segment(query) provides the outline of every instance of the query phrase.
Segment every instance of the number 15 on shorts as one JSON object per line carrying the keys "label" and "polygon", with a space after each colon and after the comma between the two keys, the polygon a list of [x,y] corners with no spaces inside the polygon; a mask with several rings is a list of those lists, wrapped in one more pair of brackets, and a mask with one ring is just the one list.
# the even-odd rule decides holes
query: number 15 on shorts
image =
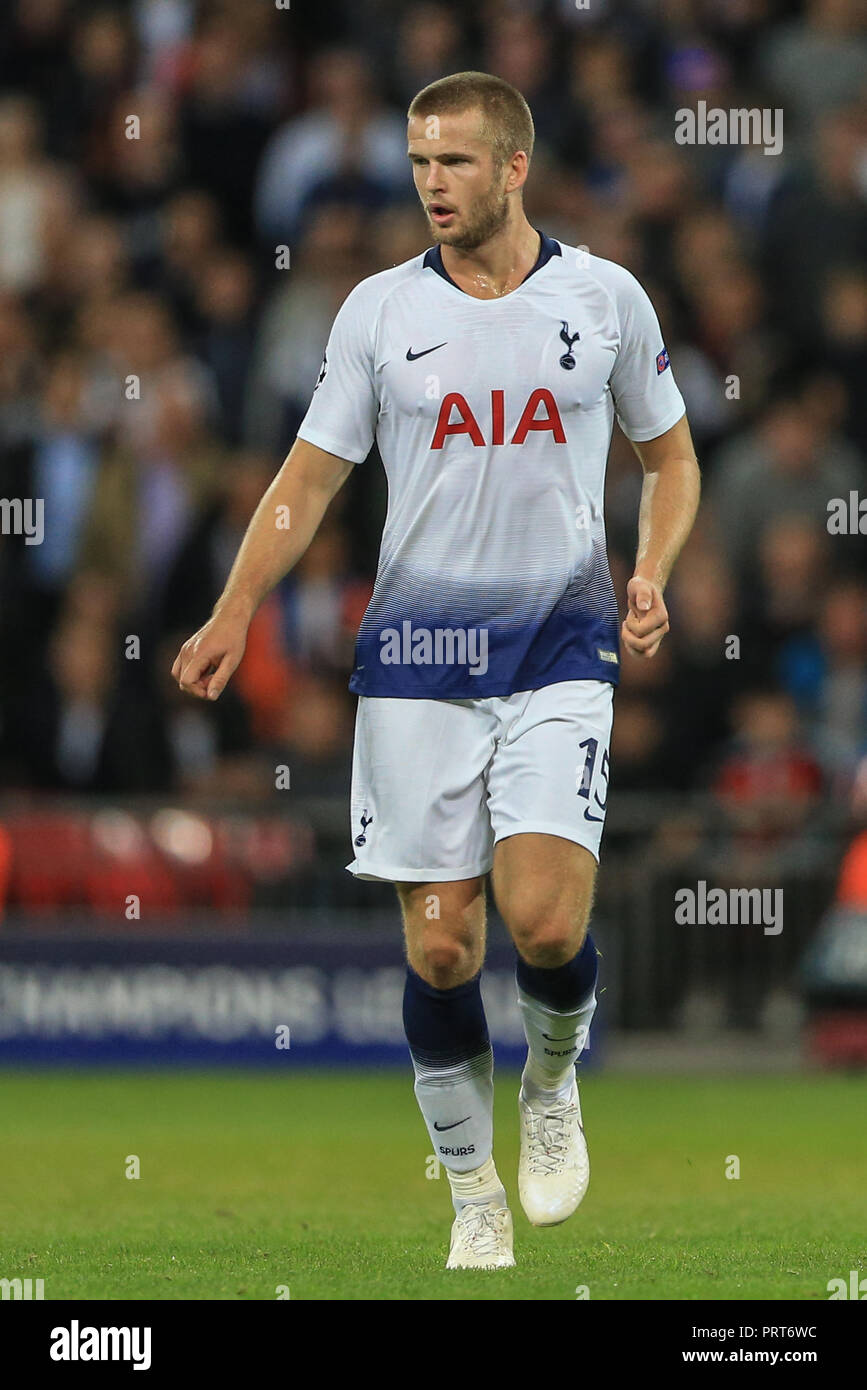
{"label": "number 15 on shorts", "polygon": [[579,764],[576,780],[578,796],[586,799],[587,804],[584,809],[584,817],[586,821],[604,822],[607,802],[609,769],[609,752],[607,747],[599,758],[599,739],[589,737],[579,744],[579,749],[585,753],[583,766]]}

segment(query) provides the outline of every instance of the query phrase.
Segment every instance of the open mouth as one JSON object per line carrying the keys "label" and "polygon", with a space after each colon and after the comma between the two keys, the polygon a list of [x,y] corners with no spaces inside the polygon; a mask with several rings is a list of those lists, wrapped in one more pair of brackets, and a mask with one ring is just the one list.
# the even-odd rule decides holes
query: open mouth
{"label": "open mouth", "polygon": [[428,210],[431,219],[438,224],[443,225],[447,223],[455,214],[453,210],[442,204],[438,203],[433,203],[429,205]]}

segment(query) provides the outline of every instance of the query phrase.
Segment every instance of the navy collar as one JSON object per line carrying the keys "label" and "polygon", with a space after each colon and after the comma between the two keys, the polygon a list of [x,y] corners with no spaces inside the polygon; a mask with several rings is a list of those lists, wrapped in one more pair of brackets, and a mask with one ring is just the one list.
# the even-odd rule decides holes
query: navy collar
{"label": "navy collar", "polygon": [[[536,261],[522,283],[524,283],[554,256],[562,256],[561,245],[556,241],[537,229],[533,229],[539,232],[541,240],[539,253]],[[423,261],[423,267],[432,269],[454,287],[464,293],[448,273],[443,264],[440,244],[436,244],[425,253]]]}

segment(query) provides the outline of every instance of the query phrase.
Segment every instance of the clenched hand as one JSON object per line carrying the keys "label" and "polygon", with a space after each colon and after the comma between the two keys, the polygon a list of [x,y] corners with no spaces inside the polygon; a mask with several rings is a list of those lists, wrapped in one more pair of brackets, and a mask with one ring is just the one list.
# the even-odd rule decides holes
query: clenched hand
{"label": "clenched hand", "polygon": [[633,576],[627,586],[628,612],[621,629],[623,642],[627,649],[637,656],[649,658],[656,653],[664,636],[669,630],[668,613],[659,587],[651,581]]}
{"label": "clenched hand", "polygon": [[180,689],[199,698],[215,700],[219,695],[240,663],[244,654],[249,623],[246,617],[236,614],[220,613],[215,615],[183,645],[172,667],[172,675],[178,682]]}

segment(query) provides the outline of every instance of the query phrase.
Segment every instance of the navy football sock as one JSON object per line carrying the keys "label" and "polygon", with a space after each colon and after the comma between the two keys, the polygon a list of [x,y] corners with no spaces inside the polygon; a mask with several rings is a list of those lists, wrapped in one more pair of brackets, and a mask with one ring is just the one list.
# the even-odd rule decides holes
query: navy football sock
{"label": "navy football sock", "polygon": [[[505,1198],[490,1160],[493,1136],[493,1060],[480,989],[480,975],[452,989],[436,989],[408,966],[402,1015],[415,1073],[415,1093],[438,1159],[449,1172],[465,1174],[484,1167],[484,1179],[479,1181],[478,1199],[490,1199],[492,1191],[504,1204]],[[463,1191],[461,1203],[471,1198]]]}
{"label": "navy football sock", "polygon": [[529,965],[519,955],[516,968],[518,998],[528,1045],[528,1057],[523,1076],[525,1096],[564,1096],[571,1091],[574,1075],[574,1066],[585,1046],[596,1005],[595,991],[598,975],[596,949],[589,932],[582,947],[572,960],[559,967],[547,968]]}
{"label": "navy football sock", "polygon": [[516,978],[520,990],[537,1001],[559,1012],[572,1012],[581,1006],[595,987],[598,975],[597,952],[589,931],[581,948],[571,960],[560,966],[549,968],[529,965],[519,954],[516,967]]}

